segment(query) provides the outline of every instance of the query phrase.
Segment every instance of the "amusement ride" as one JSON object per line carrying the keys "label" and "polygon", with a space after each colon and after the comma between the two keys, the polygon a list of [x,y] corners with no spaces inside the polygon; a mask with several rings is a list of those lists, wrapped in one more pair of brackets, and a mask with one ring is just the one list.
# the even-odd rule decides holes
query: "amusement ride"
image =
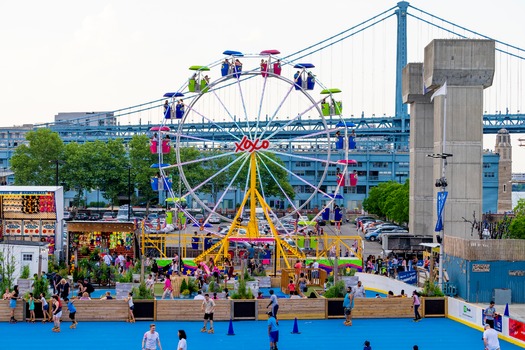
{"label": "amusement ride", "polygon": [[[150,151],[158,155],[158,163],[151,166],[158,169],[158,175],[151,180],[154,189],[169,193],[167,200],[173,203],[172,215],[174,224],[166,230],[180,230],[183,225],[190,224],[198,228],[201,233],[213,235],[216,243],[206,248],[195,258],[196,262],[212,260],[220,265],[226,258],[232,258],[229,242],[244,242],[272,247],[276,269],[292,267],[295,260],[306,260],[305,250],[300,247],[306,239],[312,241],[308,246],[311,258],[322,259],[345,255],[361,261],[362,243],[359,236],[341,236],[340,225],[345,218],[344,207],[337,204],[344,199],[344,184],[356,186],[357,176],[348,169],[356,162],[348,158],[349,149],[356,146],[350,128],[355,126],[342,118],[343,105],[336,97],[342,90],[324,87],[314,74],[312,63],[292,63],[280,58],[278,50],[266,50],[256,54],[246,54],[236,51],[223,51],[224,57],[205,66],[190,66],[191,76],[178,91],[166,93],[163,123],[150,129],[152,135]],[[311,161],[319,175],[319,183],[310,183],[307,174],[296,174],[287,169],[287,162]],[[219,210],[227,191],[239,191],[243,196],[233,216],[226,216]],[[310,195],[306,200],[294,201],[294,191],[287,181],[291,177],[297,179],[307,188]],[[305,118],[318,120],[317,126],[308,134],[294,132],[289,126]],[[316,211],[315,217],[309,219],[302,214],[316,195],[327,197],[324,206]],[[215,232],[208,221],[213,215],[230,224],[222,233]],[[197,218],[186,205],[188,197],[208,214],[206,218]],[[211,204],[201,198],[200,191],[211,188],[218,198]],[[284,217],[279,217],[268,203],[268,198],[274,198],[279,207],[288,209]],[[324,178],[337,175],[337,187],[322,187]],[[195,124],[207,123],[214,128],[214,132],[198,133]],[[176,158],[175,164],[164,163],[164,155],[171,152],[174,147]],[[295,152],[303,148],[316,148],[316,154]],[[220,69],[219,79],[211,80],[211,74]],[[225,128],[224,121],[232,122],[235,127]],[[317,88],[320,96],[316,99],[312,94]],[[191,152],[191,148],[199,148],[199,152]],[[283,225],[287,220],[294,226]],[[178,176],[178,186],[173,183]]]}

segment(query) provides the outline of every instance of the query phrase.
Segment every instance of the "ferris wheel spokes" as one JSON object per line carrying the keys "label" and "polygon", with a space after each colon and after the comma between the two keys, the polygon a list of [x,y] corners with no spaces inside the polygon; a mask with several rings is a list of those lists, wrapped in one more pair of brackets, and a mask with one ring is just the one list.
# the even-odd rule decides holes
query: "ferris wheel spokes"
{"label": "ferris wheel spokes", "polygon": [[193,108],[191,105],[187,113],[191,112],[190,111],[195,113],[200,116],[211,124],[215,126],[220,130],[223,131],[235,139],[240,140],[240,138],[229,131],[225,129],[217,122],[207,117],[203,114]]}
{"label": "ferris wheel spokes", "polygon": [[[270,170],[266,163],[261,157],[259,154],[258,157],[261,162],[270,175],[274,182],[275,182],[282,193],[287,200],[290,205],[294,208],[294,211],[297,211],[297,209],[293,201],[282,187],[280,183],[280,181],[278,181]],[[262,189],[262,185],[261,183],[261,187]]]}
{"label": "ferris wheel spokes", "polygon": [[261,134],[259,138],[261,138],[262,139],[264,135],[269,128],[273,122],[278,113],[281,109],[282,107],[289,97],[292,91],[294,91],[293,85],[291,85],[286,93],[283,97],[279,104],[277,105],[276,109],[273,113],[266,126],[266,128]]}

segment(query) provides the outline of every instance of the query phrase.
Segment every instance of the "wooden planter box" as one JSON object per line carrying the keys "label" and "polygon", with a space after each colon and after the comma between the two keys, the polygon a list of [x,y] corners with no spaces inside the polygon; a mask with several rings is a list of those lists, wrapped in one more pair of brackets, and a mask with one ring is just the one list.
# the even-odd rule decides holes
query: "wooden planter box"
{"label": "wooden planter box", "polygon": [[[103,300],[95,299],[93,300],[75,300],[74,304],[77,310],[76,317],[80,322],[85,321],[124,321],[128,319],[129,311],[128,313],[129,307],[127,302],[123,300]],[[63,307],[62,321],[69,321],[69,312],[67,309],[67,303]]]}
{"label": "wooden planter box", "polygon": [[[162,321],[166,320],[187,321],[202,321],[205,312],[200,309],[203,303],[202,300],[156,300],[156,320]],[[230,319],[231,315],[231,300],[215,300],[216,305],[214,315],[214,320],[218,320],[221,321]]]}
{"label": "wooden planter box", "polygon": [[[358,298],[354,299],[354,307],[352,311],[352,318],[413,318],[412,299],[410,298],[397,298]],[[327,303],[327,318],[344,318],[343,298],[332,298],[326,299]]]}
{"label": "wooden planter box", "polygon": [[447,297],[421,297],[421,306],[419,311],[422,317],[446,317],[447,303]]}
{"label": "wooden planter box", "polygon": [[232,319],[237,320],[255,320],[257,315],[257,304],[256,300],[242,299],[231,300],[233,304],[232,309]]}
{"label": "wooden planter box", "polygon": [[[326,305],[327,299],[322,298],[310,299],[288,299],[280,298],[279,302],[278,319],[292,320],[296,317],[299,319],[326,319]],[[267,307],[269,303],[269,299],[258,300],[258,306],[257,320],[266,320],[267,316],[266,313],[271,310]],[[342,306],[342,301],[340,303]]]}
{"label": "wooden planter box", "polygon": [[152,299],[142,299],[138,300],[134,300],[134,315],[137,320],[155,320],[156,314],[156,300]]}

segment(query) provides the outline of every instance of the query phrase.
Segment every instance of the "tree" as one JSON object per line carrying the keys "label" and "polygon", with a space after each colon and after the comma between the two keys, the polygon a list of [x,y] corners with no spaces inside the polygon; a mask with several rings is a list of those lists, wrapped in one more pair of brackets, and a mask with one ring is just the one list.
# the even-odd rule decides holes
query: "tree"
{"label": "tree", "polygon": [[525,239],[525,199],[520,199],[517,204],[514,210],[515,217],[510,224],[508,232],[508,238],[521,239]]}
{"label": "tree", "polygon": [[381,183],[377,186],[371,189],[368,196],[363,202],[363,208],[369,213],[377,215],[382,218],[387,218],[400,224],[408,222],[409,218],[408,214],[409,206],[409,184],[407,180],[403,185],[393,181]]}
{"label": "tree", "polygon": [[14,275],[17,266],[15,258],[13,253],[13,249],[10,245],[6,244],[1,244],[2,249],[0,252],[0,290],[4,292],[7,288],[11,290],[14,283]]}
{"label": "tree", "polygon": [[64,145],[58,134],[46,128],[40,128],[26,133],[26,139],[30,144],[23,144],[17,147],[10,161],[12,169],[15,175],[15,185],[32,185],[34,186],[54,185],[56,180],[56,166],[61,167],[61,163],[56,163],[63,159]]}

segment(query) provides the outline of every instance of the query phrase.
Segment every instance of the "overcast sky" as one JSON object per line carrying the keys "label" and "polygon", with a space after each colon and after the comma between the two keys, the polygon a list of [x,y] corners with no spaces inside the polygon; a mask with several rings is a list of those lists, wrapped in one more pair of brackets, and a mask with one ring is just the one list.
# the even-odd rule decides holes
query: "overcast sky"
{"label": "overcast sky", "polygon": [[[396,5],[397,1],[375,0],[364,1],[336,0],[328,2],[308,0],[223,2],[214,0],[188,1],[113,1],[28,0],[28,1],[0,1],[0,127],[53,121],[54,115],[60,112],[113,110],[159,99],[164,92],[177,90],[189,76],[188,66],[205,65],[220,58],[222,51],[228,49],[251,53],[274,48],[285,54],[292,53],[346,29]],[[323,68],[318,70],[318,78],[343,89],[346,112],[354,114],[393,114],[392,73],[395,62],[394,58],[383,59],[381,48],[391,52],[391,36],[396,32],[395,18],[391,18],[358,41],[354,41],[351,48],[335,48],[323,50],[323,55],[313,55],[307,58]],[[525,49],[524,23],[525,0],[467,0],[413,0],[411,5],[468,28]],[[409,30],[415,38],[409,45],[409,62],[422,60],[422,49],[433,37],[445,35],[410,19]],[[524,149],[518,149],[517,134],[514,138],[514,172],[525,172]],[[385,86],[371,93],[365,82],[371,74],[387,75]],[[514,90],[518,97],[507,97],[505,103],[513,105],[514,111],[522,107],[520,97],[525,95],[519,88]],[[494,148],[494,136],[485,138],[485,148]],[[504,106],[490,103],[485,108],[504,111]],[[141,115],[143,121],[156,121],[157,115]],[[363,73],[373,65],[373,73]],[[377,60],[372,65],[371,56]],[[408,10],[417,15],[418,11]]]}

